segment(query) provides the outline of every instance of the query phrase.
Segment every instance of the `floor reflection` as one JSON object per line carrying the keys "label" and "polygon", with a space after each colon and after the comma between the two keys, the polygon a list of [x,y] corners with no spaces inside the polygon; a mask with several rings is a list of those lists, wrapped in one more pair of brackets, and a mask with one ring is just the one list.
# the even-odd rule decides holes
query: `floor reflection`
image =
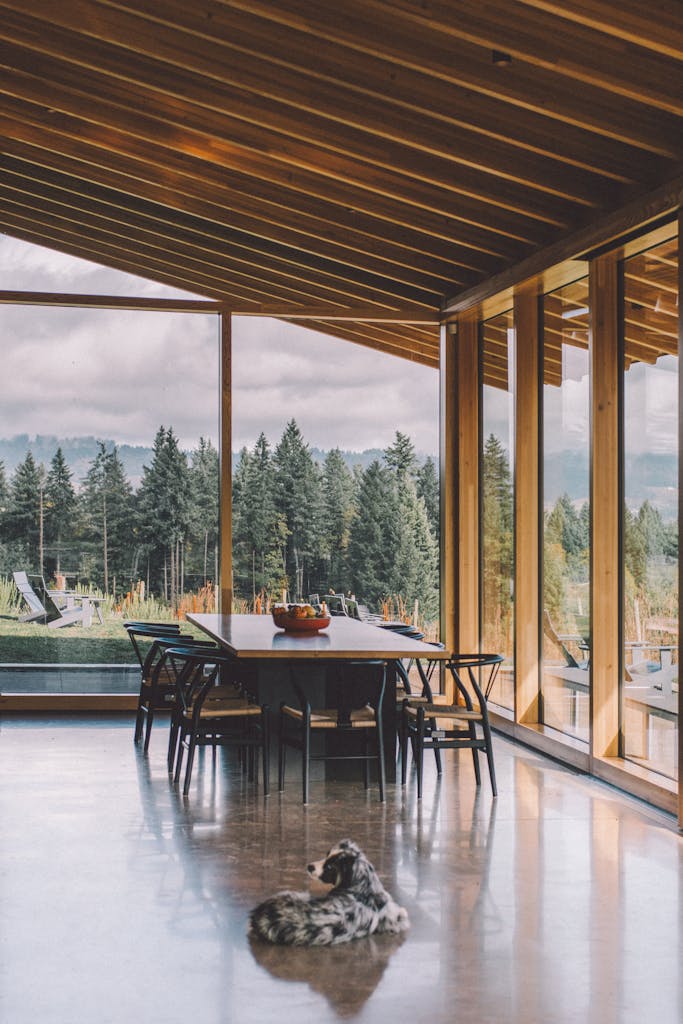
{"label": "floor reflection", "polygon": [[356,1015],[374,992],[383,976],[390,959],[404,942],[403,936],[379,936],[331,947],[280,947],[250,938],[250,948],[256,963],[273,977],[284,981],[304,983],[314,992],[322,995],[340,1018],[347,1018]]}
{"label": "floor reflection", "polygon": [[[201,753],[188,799],[169,781],[162,741],[145,758],[132,744],[132,730],[101,720],[5,721],[0,749],[1,862],[9,867],[0,886],[1,1018],[13,1024],[70,1024],[73,1020],[183,1024],[201,1011],[203,1024],[247,1024],[299,1017],[325,1024],[354,1019],[370,1024],[393,1020],[505,1024],[680,1024],[683,1006],[679,965],[683,951],[683,843],[670,819],[599,783],[495,737],[500,798],[475,785],[469,752],[448,752],[441,779],[427,762],[424,798],[418,801],[412,772],[405,788],[390,786],[384,807],[359,784],[321,781],[309,807],[300,805],[297,785],[264,799],[259,788],[247,782],[229,751]],[[412,926],[404,937],[383,936],[325,949],[286,949],[248,941],[249,909],[276,890],[307,888],[306,865],[346,835],[359,842],[395,899],[408,910]]]}

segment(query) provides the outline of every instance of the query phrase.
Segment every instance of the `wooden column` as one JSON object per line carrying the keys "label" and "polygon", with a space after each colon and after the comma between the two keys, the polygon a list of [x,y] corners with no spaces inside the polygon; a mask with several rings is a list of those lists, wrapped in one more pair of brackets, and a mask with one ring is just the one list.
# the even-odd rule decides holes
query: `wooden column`
{"label": "wooden column", "polygon": [[539,490],[539,413],[540,391],[539,385],[540,343],[538,286],[535,280],[516,290],[514,301],[514,316],[516,339],[515,413],[515,721],[534,725],[539,719],[540,553]]}
{"label": "wooden column", "polygon": [[610,253],[593,260],[590,270],[590,329],[592,452],[591,473],[591,609],[592,613],[591,686],[591,757],[615,757],[619,755],[620,591],[619,536],[622,530],[619,479],[619,378],[617,256]]}
{"label": "wooden column", "polygon": [[220,509],[219,513],[220,533],[220,596],[219,609],[222,614],[229,614],[232,609],[233,585],[232,562],[232,363],[231,336],[231,315],[229,311],[224,311],[221,317],[220,394],[220,439],[219,446],[220,468]]}
{"label": "wooden column", "polygon": [[478,652],[480,631],[479,614],[479,420],[478,319],[476,310],[459,317],[457,345],[457,419],[458,437],[457,498],[458,502],[456,631],[455,640],[457,650],[465,653]]}
{"label": "wooden column", "polygon": [[[678,407],[679,439],[678,464],[678,510],[679,538],[683,522],[683,375],[681,371],[681,362],[683,355],[683,318],[680,311],[680,298],[683,293],[683,263],[680,252],[683,235],[683,210],[680,209],[678,219],[678,238],[679,242],[678,261],[678,293],[679,297],[678,332],[678,368],[679,376]],[[678,827],[683,830],[683,785],[681,781],[683,777],[683,690],[679,679],[678,713]],[[681,568],[680,547],[679,548],[679,636],[681,609],[683,605],[683,572]],[[679,664],[680,662],[680,646],[679,648]]]}
{"label": "wooden column", "polygon": [[457,471],[458,453],[457,412],[457,344],[455,334],[456,325],[442,325],[440,335],[440,442],[439,447],[440,463],[440,638],[449,651],[456,650],[457,582]]}

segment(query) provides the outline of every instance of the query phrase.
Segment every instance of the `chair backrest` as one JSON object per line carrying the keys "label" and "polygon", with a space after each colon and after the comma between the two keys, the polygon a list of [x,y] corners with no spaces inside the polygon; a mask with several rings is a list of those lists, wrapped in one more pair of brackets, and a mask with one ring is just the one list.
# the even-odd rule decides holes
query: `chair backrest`
{"label": "chair backrest", "polygon": [[348,611],[345,596],[342,594],[328,594],[323,597],[323,601],[327,604],[330,616],[348,616]]}
{"label": "chair backrest", "polygon": [[231,671],[235,660],[225,652],[219,650],[209,642],[183,644],[182,640],[176,644],[166,646],[166,641],[161,641],[165,645],[163,660],[172,663],[176,676],[175,686],[177,702],[182,711],[198,716],[207,695],[216,684],[220,673]]}
{"label": "chair backrest", "polygon": [[168,623],[150,623],[127,621],[124,625],[131,641],[138,661],[144,670],[145,660],[149,650],[144,650],[139,646],[138,639],[147,640],[153,642],[159,638],[178,638],[180,634],[180,624]]}
{"label": "chair backrest", "polygon": [[454,679],[457,688],[461,694],[468,708],[472,709],[472,690],[479,704],[483,707],[491,692],[504,657],[499,654],[481,653],[479,654],[459,654],[451,656],[446,663]]}
{"label": "chair backrest", "polygon": [[33,614],[44,616],[44,622],[47,623],[62,618],[61,613],[48,592],[42,576],[37,574],[28,574],[22,571],[13,572],[13,578],[18,589]]}
{"label": "chair backrest", "polygon": [[19,592],[32,612],[47,614],[46,610],[29,582],[26,572],[22,571],[17,571],[12,573],[15,584]]}

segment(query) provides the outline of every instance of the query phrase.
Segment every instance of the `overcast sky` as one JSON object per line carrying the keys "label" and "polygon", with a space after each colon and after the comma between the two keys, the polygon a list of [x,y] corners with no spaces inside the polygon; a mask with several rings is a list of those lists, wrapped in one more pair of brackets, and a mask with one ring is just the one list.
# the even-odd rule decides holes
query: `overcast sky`
{"label": "overcast sky", "polygon": [[[132,444],[150,444],[159,425],[172,425],[185,448],[195,446],[200,435],[217,438],[218,329],[216,316],[32,307],[0,306],[1,371],[0,376],[0,438],[21,434],[92,435]],[[287,421],[294,416],[311,446],[357,450],[390,445],[396,430],[409,434],[419,451],[436,454],[438,447],[438,373],[434,370],[275,320],[236,317],[233,321],[233,447],[251,446],[261,430],[276,444]],[[0,235],[0,277],[3,289],[175,297],[186,294]]]}

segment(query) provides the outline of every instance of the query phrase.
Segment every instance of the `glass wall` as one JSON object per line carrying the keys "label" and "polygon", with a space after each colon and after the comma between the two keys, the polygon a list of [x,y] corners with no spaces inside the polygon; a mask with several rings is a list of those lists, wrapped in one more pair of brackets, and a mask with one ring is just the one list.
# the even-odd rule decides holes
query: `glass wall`
{"label": "glass wall", "polygon": [[514,707],[514,374],[515,336],[511,310],[487,321],[482,325],[481,348],[481,475],[480,490],[481,512],[481,649],[506,655],[491,697],[492,702],[512,713]]}
{"label": "glass wall", "polygon": [[3,694],[62,694],[131,693],[139,689],[139,668],[123,623],[126,618],[154,620],[179,617],[187,610],[215,610],[218,530],[218,357],[220,349],[219,317],[215,314],[6,305],[0,309],[4,361],[0,389],[0,684]]}
{"label": "glass wall", "polygon": [[544,296],[543,315],[542,481],[543,535],[542,606],[543,628],[541,685],[541,721],[547,726],[586,742],[589,737],[589,655],[590,631],[589,578],[590,532],[589,501],[590,415],[588,328],[588,278],[584,278]]}
{"label": "glass wall", "polygon": [[625,757],[673,779],[677,778],[677,717],[679,617],[678,604],[678,242],[673,239],[623,261],[623,479],[624,483],[622,591],[623,595],[623,662],[622,715]]}

